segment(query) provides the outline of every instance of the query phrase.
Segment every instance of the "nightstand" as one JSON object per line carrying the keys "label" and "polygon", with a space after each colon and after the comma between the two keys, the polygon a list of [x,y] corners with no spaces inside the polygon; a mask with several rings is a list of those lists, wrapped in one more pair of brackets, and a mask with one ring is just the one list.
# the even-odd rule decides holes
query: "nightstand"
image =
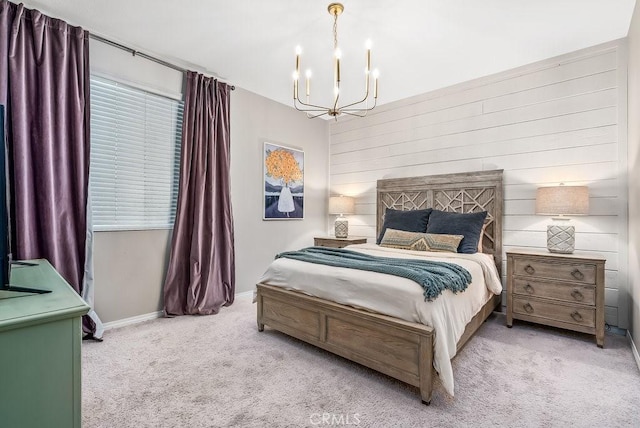
{"label": "nightstand", "polygon": [[562,254],[525,250],[507,251],[507,326],[511,327],[514,319],[522,320],[595,335],[598,347],[604,347],[604,273],[605,259],[597,255],[584,253]]}
{"label": "nightstand", "polygon": [[367,238],[357,237],[340,238],[332,237],[314,237],[314,245],[317,246],[329,247],[338,248],[342,248],[354,244],[361,244],[367,242]]}

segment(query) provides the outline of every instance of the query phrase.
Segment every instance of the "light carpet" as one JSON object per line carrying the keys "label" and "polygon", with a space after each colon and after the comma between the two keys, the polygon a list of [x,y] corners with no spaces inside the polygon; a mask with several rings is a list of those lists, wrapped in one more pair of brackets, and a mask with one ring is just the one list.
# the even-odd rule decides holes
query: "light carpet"
{"label": "light carpet", "polygon": [[504,316],[494,313],[453,361],[457,395],[452,399],[437,383],[430,407],[421,403],[417,389],[267,328],[261,333],[257,331],[255,309],[249,297],[242,296],[231,306],[212,316],[187,316],[170,319],[159,319],[108,331],[102,343],[83,342],[83,417],[83,427],[305,427],[340,426],[379,427],[640,427],[640,374],[626,337],[607,333],[604,349],[597,348],[593,337],[515,321],[512,329],[506,328]]}

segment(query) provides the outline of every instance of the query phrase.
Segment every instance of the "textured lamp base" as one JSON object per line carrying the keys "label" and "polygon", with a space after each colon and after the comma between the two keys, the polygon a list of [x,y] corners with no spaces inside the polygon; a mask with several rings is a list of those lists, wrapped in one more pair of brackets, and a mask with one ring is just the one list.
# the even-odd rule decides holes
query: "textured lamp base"
{"label": "textured lamp base", "polygon": [[572,254],[575,249],[575,227],[562,225],[550,224],[547,228],[547,247],[550,252],[555,253]]}
{"label": "textured lamp base", "polygon": [[335,237],[338,238],[347,238],[348,236],[348,222],[344,217],[340,217],[336,219],[334,224],[335,228]]}

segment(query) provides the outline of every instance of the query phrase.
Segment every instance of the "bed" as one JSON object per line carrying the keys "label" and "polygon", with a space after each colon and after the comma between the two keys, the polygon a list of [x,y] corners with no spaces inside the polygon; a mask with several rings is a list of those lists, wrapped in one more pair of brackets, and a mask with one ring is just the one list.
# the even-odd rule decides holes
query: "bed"
{"label": "bed", "polygon": [[[434,362],[443,361],[442,355],[434,360],[434,348],[445,333],[438,335],[434,327],[401,315],[393,316],[375,311],[365,305],[351,305],[338,303],[332,299],[317,297],[320,293],[301,290],[289,279],[277,280],[266,275],[258,284],[256,292],[258,329],[263,332],[265,325],[419,388],[423,403],[430,404],[434,377]],[[494,262],[498,284],[502,265],[502,170],[476,172],[381,180],[377,181],[377,233],[382,229],[384,212],[387,208],[404,211],[431,208],[443,211],[463,213],[487,211],[481,241],[482,253],[477,256]],[[500,294],[488,293],[482,304],[467,317],[453,344],[453,355],[462,348],[501,301]],[[350,285],[351,277],[336,274],[331,280],[342,286]],[[315,276],[309,271],[298,282],[308,281],[310,288],[321,276]],[[375,244],[364,244],[360,251],[376,252]]]}

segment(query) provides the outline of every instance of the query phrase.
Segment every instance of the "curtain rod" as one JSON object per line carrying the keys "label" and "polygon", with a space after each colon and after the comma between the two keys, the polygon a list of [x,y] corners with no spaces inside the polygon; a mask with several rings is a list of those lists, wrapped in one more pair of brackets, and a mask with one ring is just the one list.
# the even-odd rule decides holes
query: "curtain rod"
{"label": "curtain rod", "polygon": [[[147,54],[136,50],[129,47],[105,38],[101,36],[94,34],[90,32],[89,37],[93,39],[117,48],[121,49],[130,53],[134,56],[138,56],[143,58],[157,63],[164,66],[184,73],[188,71],[188,70],[184,68]],[[235,90],[235,86],[229,85],[231,90]]]}

